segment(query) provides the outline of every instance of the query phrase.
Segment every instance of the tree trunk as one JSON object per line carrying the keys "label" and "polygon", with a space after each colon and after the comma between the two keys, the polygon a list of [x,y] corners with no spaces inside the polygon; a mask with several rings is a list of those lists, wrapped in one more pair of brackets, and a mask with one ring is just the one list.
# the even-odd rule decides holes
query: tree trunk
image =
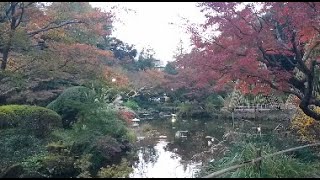
{"label": "tree trunk", "polygon": [[[16,11],[16,7],[18,3],[14,2],[11,2],[11,8],[10,6],[11,12],[11,22],[9,36],[8,42],[7,42],[3,51],[3,57],[1,65],[1,70],[5,71],[4,70],[6,69],[8,60],[9,54],[11,48],[12,42],[13,37],[15,33],[15,29],[17,28],[17,23],[16,25],[17,20],[15,16]],[[21,22],[21,19],[20,20]]]}
{"label": "tree trunk", "polygon": [[11,45],[11,37],[10,37],[9,41],[6,46],[3,52],[3,57],[1,65],[1,70],[5,70],[6,69],[9,55],[9,53]]}

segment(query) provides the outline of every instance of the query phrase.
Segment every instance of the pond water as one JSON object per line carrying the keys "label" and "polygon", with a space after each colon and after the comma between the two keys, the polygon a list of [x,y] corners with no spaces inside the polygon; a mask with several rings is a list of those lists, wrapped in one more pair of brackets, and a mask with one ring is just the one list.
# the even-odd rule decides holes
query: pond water
{"label": "pond water", "polygon": [[[196,173],[204,162],[213,159],[200,153],[209,149],[207,136],[215,137],[217,140],[221,140],[226,128],[228,128],[232,124],[217,120],[213,121],[192,119],[184,120],[179,119],[174,123],[171,122],[171,118],[166,120],[155,120],[147,122],[142,122],[139,127],[135,127],[136,132],[141,140],[137,143],[139,160],[133,165],[134,171],[129,177],[133,178],[188,178],[195,177]],[[186,138],[176,138],[175,135],[177,131],[188,131]]]}
{"label": "pond water", "polygon": [[[213,137],[215,141],[211,141],[212,144],[218,144],[223,138],[226,131],[232,129],[232,120],[202,119],[179,119],[174,123],[172,123],[170,117],[169,119],[163,120],[142,121],[139,126],[134,128],[140,140],[136,144],[138,148],[138,155],[139,159],[133,166],[134,171],[130,175],[131,178],[190,178],[195,177],[197,171],[209,161],[213,161],[218,158],[223,156],[224,152],[220,151],[208,153],[210,149],[207,136]],[[259,120],[255,122],[244,120],[235,121],[234,127],[236,131],[255,134],[255,127],[259,124],[262,128],[262,133],[271,132],[280,122]],[[177,131],[188,131],[186,138],[176,138],[175,135]]]}

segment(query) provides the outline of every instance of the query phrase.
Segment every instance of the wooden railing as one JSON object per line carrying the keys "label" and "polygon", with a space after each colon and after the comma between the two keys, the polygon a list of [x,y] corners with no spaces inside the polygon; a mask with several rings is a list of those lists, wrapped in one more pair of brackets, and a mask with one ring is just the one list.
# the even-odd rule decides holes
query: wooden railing
{"label": "wooden railing", "polygon": [[296,108],[296,106],[292,104],[286,104],[282,103],[284,104],[257,104],[243,105],[235,106],[234,109],[236,111],[252,111],[257,110],[262,111],[273,110],[288,109],[292,109]]}

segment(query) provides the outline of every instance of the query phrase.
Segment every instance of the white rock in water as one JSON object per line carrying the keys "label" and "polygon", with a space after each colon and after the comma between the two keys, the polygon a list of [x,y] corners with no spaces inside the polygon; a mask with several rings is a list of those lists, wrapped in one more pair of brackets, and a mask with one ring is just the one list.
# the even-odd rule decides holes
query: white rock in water
{"label": "white rock in water", "polygon": [[167,136],[165,136],[162,135],[158,137],[162,139],[163,138],[167,138]]}

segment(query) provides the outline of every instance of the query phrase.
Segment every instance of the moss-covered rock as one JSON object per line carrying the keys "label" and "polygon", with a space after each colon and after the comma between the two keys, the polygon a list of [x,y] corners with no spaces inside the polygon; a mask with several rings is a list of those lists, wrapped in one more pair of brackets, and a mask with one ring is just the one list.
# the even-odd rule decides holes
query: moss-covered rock
{"label": "moss-covered rock", "polygon": [[55,112],[49,109],[42,107],[37,106],[21,105],[7,105],[3,106],[0,106],[0,129],[7,128],[18,127],[21,133],[33,134],[37,136],[44,136],[49,134],[54,128],[61,127],[61,117]]}

